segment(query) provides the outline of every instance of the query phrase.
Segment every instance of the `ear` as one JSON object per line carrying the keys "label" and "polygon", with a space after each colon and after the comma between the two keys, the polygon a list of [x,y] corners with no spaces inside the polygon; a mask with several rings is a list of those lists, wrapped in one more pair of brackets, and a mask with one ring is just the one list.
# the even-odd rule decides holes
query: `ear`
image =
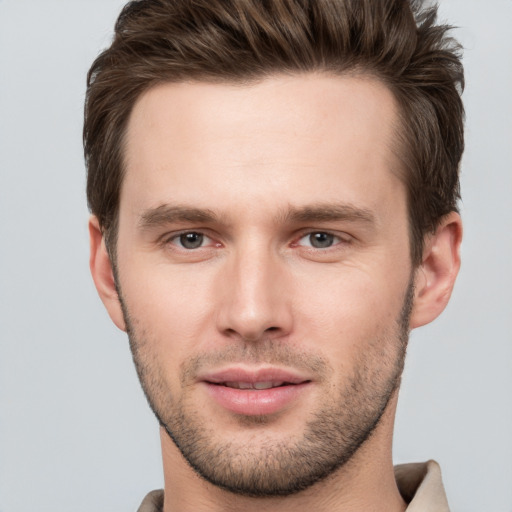
{"label": "ear", "polygon": [[410,321],[410,328],[413,329],[431,322],[440,315],[449,301],[460,266],[460,246],[462,238],[462,222],[458,213],[453,212],[444,217],[436,232],[426,239],[422,263],[416,270],[415,279],[415,291],[414,304]]}
{"label": "ear", "polygon": [[116,326],[121,330],[126,331],[125,323],[120,301],[115,283],[111,262],[106,247],[103,235],[96,216],[91,216],[89,220],[90,254],[90,268],[93,280],[99,295],[110,317]]}

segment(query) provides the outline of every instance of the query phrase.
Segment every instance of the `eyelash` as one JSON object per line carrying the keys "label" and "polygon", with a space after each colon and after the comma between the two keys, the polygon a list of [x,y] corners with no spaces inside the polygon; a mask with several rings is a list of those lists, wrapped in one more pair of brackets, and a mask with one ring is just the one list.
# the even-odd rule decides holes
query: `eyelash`
{"label": "eyelash", "polygon": [[310,242],[312,236],[317,235],[326,235],[330,239],[332,239],[332,244],[325,247],[316,247],[313,245],[301,245],[308,250],[325,252],[331,249],[335,249],[338,245],[348,243],[349,241],[348,239],[344,239],[341,235],[336,234],[329,231],[314,230],[302,233],[300,237],[296,240],[298,241],[291,244],[293,247],[300,246],[299,242],[304,239],[309,238]]}
{"label": "eyelash", "polygon": [[[330,249],[336,248],[340,245],[345,245],[351,243],[351,237],[348,235],[342,236],[329,231],[319,230],[309,230],[301,233],[299,237],[295,239],[296,241],[291,243],[291,247],[302,247],[309,251],[313,251],[326,252]],[[212,238],[200,230],[189,230],[176,233],[169,237],[166,237],[163,241],[163,245],[171,244],[179,248],[177,249],[189,252],[207,248],[208,246],[203,245],[205,239],[213,242]],[[311,245],[300,245],[299,242],[307,237],[311,237],[314,235],[326,235],[333,239],[333,243],[326,247],[315,247]],[[183,247],[183,241],[181,244],[175,243],[181,239],[184,235],[198,235],[203,238],[200,246],[192,248]],[[213,247],[222,247],[222,243],[216,242]]]}
{"label": "eyelash", "polygon": [[[207,235],[203,232],[199,230],[195,231],[196,230],[190,230],[174,234],[170,237],[166,237],[163,241],[164,245],[172,244],[177,246],[180,250],[189,251],[197,250],[206,247],[201,244],[198,248],[187,248],[183,246],[183,244],[180,245],[172,243],[178,241],[184,236],[187,235],[198,235],[204,239],[208,240],[213,241],[212,238]],[[215,243],[216,248],[222,245],[219,243]]]}

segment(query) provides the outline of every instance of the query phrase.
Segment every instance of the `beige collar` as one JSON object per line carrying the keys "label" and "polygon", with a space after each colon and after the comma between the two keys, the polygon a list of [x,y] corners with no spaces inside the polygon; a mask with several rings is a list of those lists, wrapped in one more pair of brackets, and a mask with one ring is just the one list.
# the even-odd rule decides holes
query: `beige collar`
{"label": "beige collar", "polygon": [[435,461],[431,460],[425,463],[416,463],[404,464],[395,466],[395,476],[398,487],[403,497],[409,504],[406,512],[449,512],[448,504],[444,488],[441,477],[441,471],[439,466]]}

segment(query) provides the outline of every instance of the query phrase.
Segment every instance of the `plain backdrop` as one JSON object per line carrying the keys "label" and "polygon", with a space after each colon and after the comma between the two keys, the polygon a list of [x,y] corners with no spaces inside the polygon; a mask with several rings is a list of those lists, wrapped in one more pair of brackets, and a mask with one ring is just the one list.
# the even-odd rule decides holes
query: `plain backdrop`
{"label": "plain backdrop", "polygon": [[[0,512],[135,511],[146,492],[163,484],[157,424],[145,402],[134,371],[125,335],[113,327],[96,295],[88,269],[87,213],[81,139],[82,114],[86,71],[97,53],[108,44],[122,0],[0,0]],[[463,218],[465,222],[462,270],[449,307],[436,322],[412,334],[397,420],[394,452],[395,462],[439,460],[453,512],[512,512],[512,274],[509,263],[512,252],[512,0],[441,0],[441,18],[460,27],[453,33],[464,43],[466,73],[467,147],[462,166]]]}

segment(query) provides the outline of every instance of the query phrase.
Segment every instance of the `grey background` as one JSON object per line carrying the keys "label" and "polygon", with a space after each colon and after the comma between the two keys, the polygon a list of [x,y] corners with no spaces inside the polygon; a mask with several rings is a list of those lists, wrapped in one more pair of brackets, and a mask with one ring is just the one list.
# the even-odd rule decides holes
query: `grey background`
{"label": "grey background", "polygon": [[[139,388],[124,335],[112,326],[95,292],[88,270],[88,248],[81,137],[82,109],[86,70],[101,48],[107,46],[122,0],[0,0],[0,512],[120,511],[135,510],[146,491],[163,485],[157,427]],[[467,148],[462,167],[464,234],[462,271],[449,308],[437,322],[413,333],[398,414],[394,450],[396,463],[434,458],[440,462],[453,512],[512,512],[512,339],[510,325],[512,314],[512,282],[509,259],[512,252],[512,98],[512,0],[441,0],[441,17],[460,27],[455,34],[465,44],[467,129]]]}

